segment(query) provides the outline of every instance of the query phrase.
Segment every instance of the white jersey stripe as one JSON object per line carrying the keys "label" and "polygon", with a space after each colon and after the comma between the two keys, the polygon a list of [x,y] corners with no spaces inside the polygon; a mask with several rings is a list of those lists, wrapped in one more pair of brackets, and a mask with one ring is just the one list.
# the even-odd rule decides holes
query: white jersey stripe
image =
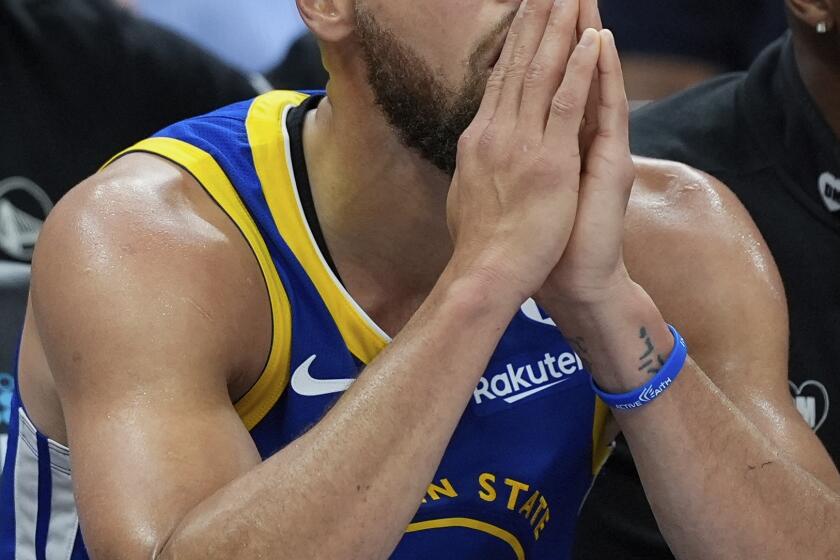
{"label": "white jersey stripe", "polygon": [[14,498],[16,543],[15,560],[36,560],[35,541],[38,507],[38,476],[37,438],[34,428],[20,408],[18,412],[19,416],[19,425],[14,477]]}
{"label": "white jersey stripe", "polygon": [[78,517],[73,493],[72,482],[69,470],[61,467],[69,462],[69,455],[66,449],[53,442],[49,442],[52,484],[50,522],[47,539],[46,560],[70,560],[78,526]]}
{"label": "white jersey stripe", "polygon": [[4,462],[7,448],[8,434],[0,434],[0,472],[2,472]]}

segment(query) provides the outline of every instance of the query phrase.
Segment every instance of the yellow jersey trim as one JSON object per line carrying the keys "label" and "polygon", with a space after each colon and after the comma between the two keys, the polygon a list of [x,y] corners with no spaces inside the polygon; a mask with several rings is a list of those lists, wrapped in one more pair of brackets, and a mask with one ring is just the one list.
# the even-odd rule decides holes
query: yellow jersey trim
{"label": "yellow jersey trim", "polygon": [[410,533],[434,529],[459,527],[476,530],[496,537],[511,546],[518,560],[525,560],[525,554],[524,549],[516,537],[510,532],[488,523],[469,518],[446,518],[413,523],[408,526],[405,533]]}
{"label": "yellow jersey trim", "polygon": [[234,222],[245,238],[257,259],[265,281],[270,299],[272,320],[272,336],[271,349],[265,366],[254,386],[235,404],[236,411],[249,431],[258,424],[278,401],[289,381],[291,345],[291,306],[266,244],[256,224],[226,174],[210,154],[188,143],[176,139],[159,137],[144,140],[115,156],[105,166],[109,165],[118,158],[133,152],[149,152],[171,161],[189,172]]}
{"label": "yellow jersey trim", "polygon": [[593,455],[592,472],[596,477],[612,452],[611,442],[605,440],[606,433],[605,432],[611,412],[609,408],[601,399],[596,396],[592,435],[593,437]]}
{"label": "yellow jersey trim", "polygon": [[344,341],[351,353],[367,365],[386,347],[390,340],[367,316],[346,291],[324,260],[305,218],[300,201],[294,176],[285,121],[288,110],[300,104],[308,96],[295,92],[275,91],[257,97],[251,105],[246,122],[246,128],[256,169],[276,227],[314,285],[336,324]]}

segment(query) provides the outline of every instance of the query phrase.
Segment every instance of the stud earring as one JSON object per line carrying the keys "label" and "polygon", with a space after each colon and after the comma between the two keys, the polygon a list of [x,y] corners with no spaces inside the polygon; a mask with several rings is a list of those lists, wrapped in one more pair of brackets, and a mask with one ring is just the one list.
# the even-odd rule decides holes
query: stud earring
{"label": "stud earring", "polygon": [[817,24],[816,28],[816,32],[819,34],[826,34],[828,31],[828,26],[827,22],[823,21]]}

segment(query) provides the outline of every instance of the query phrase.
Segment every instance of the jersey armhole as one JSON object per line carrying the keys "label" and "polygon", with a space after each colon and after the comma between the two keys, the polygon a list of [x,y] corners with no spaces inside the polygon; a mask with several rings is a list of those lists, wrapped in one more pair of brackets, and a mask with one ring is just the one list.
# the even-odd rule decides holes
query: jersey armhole
{"label": "jersey armhole", "polygon": [[592,473],[596,477],[610,456],[613,448],[610,441],[606,441],[607,437],[606,431],[609,423],[608,421],[611,413],[609,408],[601,399],[596,396],[593,424]]}
{"label": "jersey armhole", "polygon": [[291,343],[291,306],[268,247],[255,222],[226,174],[210,154],[193,145],[173,138],[156,137],[144,140],[117,155],[106,163],[103,168],[129,153],[147,153],[161,157],[179,166],[190,174],[236,225],[251,249],[259,264],[270,299],[272,323],[271,349],[265,365],[258,379],[248,392],[234,404],[238,414],[250,432],[268,413],[278,401],[289,382]]}

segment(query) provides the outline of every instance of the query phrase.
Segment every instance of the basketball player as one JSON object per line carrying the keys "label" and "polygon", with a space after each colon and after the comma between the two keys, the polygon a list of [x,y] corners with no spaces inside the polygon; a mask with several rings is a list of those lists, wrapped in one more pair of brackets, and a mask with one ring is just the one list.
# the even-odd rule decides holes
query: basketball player
{"label": "basketball player", "polygon": [[[788,10],[791,32],[769,47],[747,72],[723,77],[660,104],[654,104],[634,113],[631,131],[632,153],[680,161],[718,177],[738,196],[753,217],[777,263],[788,299],[790,326],[789,386],[797,407],[836,463],[840,462],[840,322],[840,96],[840,3],[815,0],[778,0]],[[626,559],[642,557],[651,560],[674,558],[658,531],[635,472],[626,442],[619,440],[613,456],[596,484],[582,515],[576,557],[582,560],[607,558]],[[611,538],[593,539],[606,532]]]}
{"label": "basketball player", "polygon": [[[742,208],[713,180],[677,165],[630,159],[626,104],[617,53],[609,32],[598,32],[594,2],[452,0],[298,0],[302,15],[321,42],[331,79],[326,96],[277,92],[169,128],[126,152],[69,196],[50,219],[35,258],[32,304],[21,347],[14,441],[4,479],[4,546],[19,557],[134,558],[567,558],[577,511],[600,461],[606,418],[599,394],[628,438],[669,542],[683,558],[790,558],[791,542],[806,543],[808,558],[826,558],[836,544],[815,539],[838,523],[838,472],[786,396],[783,294],[770,259]],[[729,367],[706,374],[703,361],[725,354]],[[683,338],[662,316],[687,334],[698,362],[688,359]]]}

